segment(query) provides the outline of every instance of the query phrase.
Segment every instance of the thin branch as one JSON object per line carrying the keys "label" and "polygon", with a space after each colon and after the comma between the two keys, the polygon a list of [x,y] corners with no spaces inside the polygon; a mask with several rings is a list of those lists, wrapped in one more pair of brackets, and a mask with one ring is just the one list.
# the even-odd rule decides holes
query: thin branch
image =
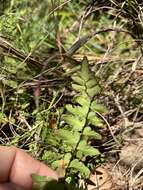
{"label": "thin branch", "polygon": [[114,134],[110,125],[104,116],[98,112],[96,112],[103,120],[105,123],[106,123],[111,135],[112,135],[113,140],[119,145],[121,145],[121,144],[117,139]]}
{"label": "thin branch", "polygon": [[103,28],[103,29],[93,32],[90,34],[88,34],[84,36],[78,40],[67,50],[66,54],[67,56],[71,56],[75,54],[75,52],[83,46],[90,40],[98,34],[112,31],[121,32],[127,33],[127,34],[131,35],[131,33],[129,31],[118,28]]}
{"label": "thin branch", "polygon": [[2,48],[4,52],[7,52],[8,54],[16,56],[16,58],[23,61],[24,62],[32,64],[37,67],[40,68],[42,67],[42,64],[38,61],[34,59],[31,55],[29,56],[28,54],[28,56],[19,50],[15,48],[9,43],[1,38],[0,39],[0,48]]}

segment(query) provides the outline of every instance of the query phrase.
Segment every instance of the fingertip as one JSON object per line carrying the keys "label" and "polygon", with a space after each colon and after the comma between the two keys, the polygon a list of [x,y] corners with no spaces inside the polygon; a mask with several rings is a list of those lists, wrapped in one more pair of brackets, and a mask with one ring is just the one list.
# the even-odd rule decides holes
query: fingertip
{"label": "fingertip", "polygon": [[13,166],[11,169],[11,173],[10,178],[12,182],[28,190],[32,189],[33,182],[31,176],[31,174],[35,173],[35,174],[43,176],[47,176],[52,177],[52,178],[57,180],[58,178],[57,174],[51,169],[47,166],[40,162],[36,160],[29,155],[23,151],[19,149],[16,152],[15,160],[14,161]]}
{"label": "fingertip", "polygon": [[10,147],[0,146],[0,164],[1,162],[0,167],[0,182],[5,182],[9,179],[9,175],[11,170],[11,168],[15,158],[17,149],[14,147]]}
{"label": "fingertip", "polygon": [[24,189],[28,190],[32,189],[32,184],[33,184],[31,176],[31,174],[35,173],[35,174],[43,176],[48,176],[56,180],[58,180],[58,175],[51,169],[47,166],[31,157],[26,152],[15,147],[10,147],[0,146],[0,163],[3,163],[1,164],[0,165],[0,182],[7,182],[9,179],[12,183],[16,184]]}

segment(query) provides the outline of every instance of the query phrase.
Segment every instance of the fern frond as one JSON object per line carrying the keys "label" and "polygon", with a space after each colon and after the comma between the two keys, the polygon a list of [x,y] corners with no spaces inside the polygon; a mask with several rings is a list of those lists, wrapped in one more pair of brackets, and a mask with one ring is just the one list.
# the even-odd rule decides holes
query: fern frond
{"label": "fern frond", "polygon": [[[63,142],[73,147],[73,144],[75,148],[72,153],[72,156],[67,167],[69,168],[73,168],[74,167],[75,172],[79,171],[81,175],[81,173],[87,173],[86,170],[89,171],[88,167],[83,164],[85,163],[81,163],[80,160],[86,159],[87,156],[96,156],[100,155],[100,153],[98,149],[93,147],[88,143],[90,139],[96,139],[100,140],[102,138],[100,134],[96,132],[96,127],[100,127],[103,125],[102,120],[98,117],[97,112],[101,112],[101,113],[106,109],[102,105],[97,103],[94,99],[95,95],[99,93],[101,89],[97,82],[96,78],[95,77],[89,67],[87,58],[85,57],[84,57],[82,62],[81,69],[73,76],[72,77],[73,82],[72,87],[74,91],[75,89],[76,95],[73,99],[74,104],[69,104],[65,106],[66,110],[66,113],[61,117],[64,121],[69,127],[60,132],[63,139]],[[95,130],[93,130],[93,125],[95,128]],[[84,172],[81,170],[84,168]]]}
{"label": "fern frond", "polygon": [[[54,167],[58,167],[61,158],[63,159],[65,164],[65,178],[70,177],[74,174],[80,173],[81,178],[87,178],[90,173],[90,169],[88,168],[88,164],[83,163],[87,157],[96,157],[100,155],[99,149],[90,145],[90,140],[101,140],[102,137],[96,130],[97,127],[101,127],[103,125],[102,120],[98,117],[98,113],[103,113],[107,110],[104,106],[95,101],[95,97],[101,90],[101,89],[94,75],[90,69],[87,58],[84,57],[79,71],[75,73],[72,77],[73,82],[72,84],[72,88],[75,92],[75,96],[73,98],[72,104],[65,105],[65,109],[61,116],[61,121],[59,125],[59,129],[56,132],[56,147],[58,142],[60,143],[59,148],[59,154],[63,155],[59,160],[59,156],[53,163]],[[49,142],[51,138],[47,141]]]}

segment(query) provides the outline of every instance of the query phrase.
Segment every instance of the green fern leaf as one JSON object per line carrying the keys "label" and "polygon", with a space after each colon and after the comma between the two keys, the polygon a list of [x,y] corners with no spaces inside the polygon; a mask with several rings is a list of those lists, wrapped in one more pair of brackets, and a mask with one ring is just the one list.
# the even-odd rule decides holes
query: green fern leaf
{"label": "green fern leaf", "polygon": [[80,92],[84,92],[86,88],[87,87],[75,84],[72,84],[72,87],[75,91]]}
{"label": "green fern leaf", "polygon": [[87,89],[87,91],[88,95],[92,98],[99,93],[100,93],[101,89],[99,86],[100,85],[97,85],[92,88]]}
{"label": "green fern leaf", "polygon": [[70,153],[66,153],[64,156],[64,161],[65,165],[68,164],[72,156],[72,154]]}
{"label": "green fern leaf", "polygon": [[96,156],[100,154],[99,150],[95,148],[94,148],[87,144],[87,141],[83,140],[79,143],[78,149],[77,147],[78,151],[81,151],[83,155],[84,154],[86,156]]}
{"label": "green fern leaf", "polygon": [[76,106],[74,107],[70,104],[66,105],[66,107],[67,111],[76,116],[78,115],[81,119],[82,118],[86,117],[86,116],[88,112],[88,107],[84,106],[85,107]]}
{"label": "green fern leaf", "polygon": [[85,118],[81,120],[80,120],[77,118],[71,115],[63,115],[63,118],[65,122],[71,126],[75,127],[74,128],[74,129],[79,130],[81,130],[85,124]]}
{"label": "green fern leaf", "polygon": [[80,85],[84,85],[85,83],[83,79],[81,77],[77,76],[73,76],[72,79],[73,81]]}
{"label": "green fern leaf", "polygon": [[86,148],[82,149],[79,150],[83,152],[82,153],[86,156],[96,156],[100,155],[100,154],[99,150],[90,146],[86,146]]}
{"label": "green fern leaf", "polygon": [[90,78],[90,74],[88,62],[87,57],[84,57],[82,63],[81,69],[81,73],[80,74],[82,79],[87,82]]}
{"label": "green fern leaf", "polygon": [[77,151],[76,155],[76,159],[77,157],[80,161],[81,159],[83,156],[83,155],[81,151]]}
{"label": "green fern leaf", "polygon": [[95,78],[94,78],[90,80],[86,83],[87,88],[91,88],[96,85],[97,85],[97,82]]}
{"label": "green fern leaf", "polygon": [[98,133],[92,130],[91,129],[90,127],[86,127],[83,133],[83,135],[87,136],[85,137],[93,138],[99,140],[103,139],[102,138],[102,136]]}
{"label": "green fern leaf", "polygon": [[36,174],[31,174],[31,175],[33,182],[33,186],[32,190],[43,190],[48,181],[52,181],[52,178],[49,178],[45,176],[40,176]]}
{"label": "green fern leaf", "polygon": [[63,129],[59,129],[59,132],[58,133],[62,140],[68,144],[73,146],[74,145],[79,141],[79,133],[77,132],[75,132]]}
{"label": "green fern leaf", "polygon": [[87,106],[89,109],[90,105],[90,101],[91,103],[89,96],[88,98],[87,94],[83,94],[79,96],[78,95],[75,99],[75,102],[79,104],[84,107],[85,106]]}
{"label": "green fern leaf", "polygon": [[91,108],[90,106],[91,110],[92,110],[96,112],[102,113],[106,113],[107,111],[106,107],[102,105],[97,103],[98,102],[94,101],[91,103]]}
{"label": "green fern leaf", "polygon": [[77,159],[74,159],[71,163],[69,167],[70,168],[74,168],[77,172],[81,172],[79,173],[84,177],[88,178],[90,174],[90,170],[87,168],[89,167],[87,167],[81,162]]}
{"label": "green fern leaf", "polygon": [[[44,182],[48,180],[49,178],[45,176],[40,176],[36,174],[33,173],[31,176],[33,181],[36,182],[40,182],[38,183],[43,182]],[[51,179],[51,178],[50,177],[50,179]]]}
{"label": "green fern leaf", "polygon": [[88,118],[89,124],[93,124],[92,125],[100,127],[103,126],[102,121],[102,120],[98,118],[95,112],[90,112],[88,116]]}
{"label": "green fern leaf", "polygon": [[53,163],[55,159],[59,159],[58,158],[60,159],[60,154],[57,154],[57,149],[53,150],[55,151],[51,150],[44,150],[42,157],[42,160],[46,160],[48,163],[49,164]]}

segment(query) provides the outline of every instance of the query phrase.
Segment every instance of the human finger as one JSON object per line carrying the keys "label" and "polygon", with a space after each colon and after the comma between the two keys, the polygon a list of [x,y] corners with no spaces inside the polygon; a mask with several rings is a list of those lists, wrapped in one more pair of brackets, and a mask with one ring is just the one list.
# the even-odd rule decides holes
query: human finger
{"label": "human finger", "polygon": [[44,176],[49,176],[55,179],[58,179],[57,174],[51,169],[42,163],[34,159],[23,151],[19,149],[12,147],[8,147],[0,146],[0,163],[3,163],[1,164],[0,165],[0,182],[7,182],[8,180],[13,183],[14,183],[23,188],[27,190],[30,190],[32,187],[32,181],[31,174],[34,173]]}
{"label": "human finger", "polygon": [[12,183],[1,183],[0,186],[0,190],[24,190],[24,189],[17,185]]}

